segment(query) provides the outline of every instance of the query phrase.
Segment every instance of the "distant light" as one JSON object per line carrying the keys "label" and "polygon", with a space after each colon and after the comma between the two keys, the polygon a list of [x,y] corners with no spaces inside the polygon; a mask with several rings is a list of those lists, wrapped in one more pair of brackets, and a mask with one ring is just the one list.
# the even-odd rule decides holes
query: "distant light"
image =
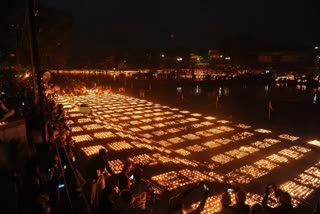
{"label": "distant light", "polygon": [[11,57],[15,57],[15,54],[11,53],[13,54],[8,55]]}
{"label": "distant light", "polygon": [[320,147],[320,141],[316,140],[311,140],[313,141],[309,141],[308,144],[314,145]]}
{"label": "distant light", "polygon": [[31,75],[28,73],[26,73],[25,76],[27,78]]}
{"label": "distant light", "polygon": [[161,54],[161,58],[164,58],[165,56],[165,54]]}
{"label": "distant light", "polygon": [[220,58],[223,58],[223,55],[220,55]]}
{"label": "distant light", "polygon": [[231,57],[225,57],[225,60],[231,60]]}
{"label": "distant light", "polygon": [[116,70],[115,66],[113,69],[114,70]]}
{"label": "distant light", "polygon": [[265,73],[269,73],[271,71],[267,70],[266,69]]}
{"label": "distant light", "polygon": [[177,61],[182,61],[184,59],[180,57],[179,58],[178,56]]}
{"label": "distant light", "polygon": [[317,56],[318,59],[320,59],[320,56]]}
{"label": "distant light", "polygon": [[315,46],[314,49],[317,50],[319,49],[319,46]]}

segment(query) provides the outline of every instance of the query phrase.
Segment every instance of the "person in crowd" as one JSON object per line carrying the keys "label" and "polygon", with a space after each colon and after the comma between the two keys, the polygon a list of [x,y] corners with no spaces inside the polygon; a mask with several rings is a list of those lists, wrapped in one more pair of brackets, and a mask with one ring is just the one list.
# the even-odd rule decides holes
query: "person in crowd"
{"label": "person in crowd", "polygon": [[1,109],[4,113],[0,119],[0,122],[4,122],[5,121],[9,118],[15,115],[15,109],[8,109],[3,100],[0,99],[0,107]]}
{"label": "person in crowd", "polygon": [[[169,199],[169,214],[181,214],[186,213],[185,208],[186,204],[186,197],[197,188],[202,185],[200,182],[197,186],[193,187],[190,188],[182,192],[181,192],[174,196]],[[194,214],[200,214],[204,207],[210,191],[208,187],[206,187],[204,196],[199,205],[196,209],[187,213]]]}
{"label": "person in crowd", "polygon": [[313,212],[313,214],[320,214],[320,198],[318,198],[315,208]]}
{"label": "person in crowd", "polygon": [[233,212],[230,206],[231,204],[231,197],[229,193],[228,192],[224,192],[221,197],[220,204],[221,202],[221,209],[220,214],[233,214]]}
{"label": "person in crowd", "polygon": [[97,210],[97,214],[103,214],[107,213],[114,214],[118,214],[119,212],[119,210],[116,205],[117,203],[118,197],[118,193],[115,188],[109,187],[105,187],[103,190],[99,200],[99,205]]}
{"label": "person in crowd", "polygon": [[248,213],[253,214],[266,214],[266,212],[264,208],[261,204],[257,203],[253,204],[250,208],[250,212]]}
{"label": "person in crowd", "polygon": [[149,214],[151,213],[152,207],[150,207],[146,209],[137,208],[132,205],[133,200],[133,196],[131,191],[127,189],[125,189],[121,191],[119,197],[119,208],[120,214]]}
{"label": "person in crowd", "polygon": [[118,183],[119,191],[122,191],[124,189],[129,189],[131,185],[130,175],[131,176],[133,176],[132,172],[133,168],[133,163],[129,161],[125,163],[123,168],[121,172],[118,176]]}
{"label": "person in crowd", "polygon": [[[265,194],[262,201],[262,205],[266,210],[267,213],[274,214],[286,213],[289,214],[294,213],[294,211],[293,207],[291,203],[291,197],[289,193],[287,192],[282,191],[282,190],[277,188],[276,185],[269,185],[266,187]],[[278,206],[274,208],[269,207],[267,204],[268,199],[269,195],[273,190],[278,201]]]}
{"label": "person in crowd", "polygon": [[[38,214],[52,214],[50,206],[48,204],[50,200],[49,195],[43,192],[39,192],[36,197],[34,203],[34,207],[31,213]],[[26,213],[28,213],[27,211]]]}
{"label": "person in crowd", "polygon": [[107,153],[105,149],[100,149],[98,155],[92,158],[88,161],[87,171],[89,180],[90,180],[91,190],[90,202],[91,206],[96,207],[97,207],[99,202],[98,200],[99,196],[104,188],[105,188],[105,176],[106,172],[113,174],[113,173],[107,161]]}
{"label": "person in crowd", "polygon": [[31,213],[35,208],[36,206],[35,201],[36,203],[36,199],[40,193],[42,188],[42,183],[40,177],[40,173],[38,164],[36,160],[37,159],[32,158],[28,160],[27,159],[26,167],[26,171],[24,176],[23,177],[23,204],[24,210]]}
{"label": "person in crowd", "polygon": [[63,177],[62,173],[64,173],[62,168],[61,170],[61,161],[58,154],[57,153],[53,153],[49,156],[51,156],[51,160],[48,167],[46,169],[45,175],[44,179],[47,191],[49,195],[50,201],[49,201],[52,212],[55,212],[58,208],[60,200],[60,190],[59,185],[64,183]]}
{"label": "person in crowd", "polygon": [[245,205],[246,196],[245,192],[241,190],[235,193],[236,204],[231,207],[232,211],[236,214],[248,214],[250,209],[250,206],[246,204]]}
{"label": "person in crowd", "polygon": [[[150,199],[150,195],[152,194],[152,189],[151,185],[142,178],[143,174],[143,169],[137,165],[134,169],[133,173],[134,179],[133,177],[133,182],[130,187],[133,197],[133,200],[132,205],[134,206],[132,207],[145,209],[147,204],[147,199]],[[149,205],[149,200],[148,203]]]}
{"label": "person in crowd", "polygon": [[75,163],[75,158],[74,154],[72,150],[73,145],[72,147],[73,141],[72,143],[72,138],[68,138],[64,131],[60,136],[60,140],[57,144],[62,166],[65,171],[65,175],[68,183],[68,186],[74,188],[82,188],[86,182],[85,180],[78,169]]}

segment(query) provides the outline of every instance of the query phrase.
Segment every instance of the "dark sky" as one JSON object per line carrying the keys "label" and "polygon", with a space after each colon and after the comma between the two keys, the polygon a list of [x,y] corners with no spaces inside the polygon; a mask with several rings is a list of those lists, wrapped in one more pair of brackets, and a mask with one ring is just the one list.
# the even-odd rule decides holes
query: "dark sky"
{"label": "dark sky", "polygon": [[[237,37],[243,34],[252,34],[256,37],[265,40],[278,40],[291,41],[303,44],[313,45],[320,41],[320,13],[319,0],[228,0],[209,0],[205,1],[197,0],[169,0],[83,0],[41,0],[46,6],[53,6],[74,15],[77,35],[76,39],[79,45],[85,49],[103,51],[107,49],[160,48],[167,48],[174,45],[190,48],[210,48],[218,46],[220,42],[227,38]],[[173,34],[174,38],[169,37]]]}

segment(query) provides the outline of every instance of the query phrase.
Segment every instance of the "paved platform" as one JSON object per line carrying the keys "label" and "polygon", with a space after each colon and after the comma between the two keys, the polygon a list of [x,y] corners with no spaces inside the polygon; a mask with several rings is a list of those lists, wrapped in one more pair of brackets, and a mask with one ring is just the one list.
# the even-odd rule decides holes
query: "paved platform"
{"label": "paved platform", "polygon": [[[199,182],[208,182],[212,188],[211,195],[206,204],[204,213],[210,213],[220,210],[219,197],[226,187],[230,185],[236,185],[248,192],[247,203],[251,204],[262,201],[265,186],[270,183],[275,183],[281,188],[290,193],[293,199],[293,203],[299,213],[303,211],[309,212],[313,209],[315,200],[319,193],[318,189],[320,185],[320,159],[319,155],[320,145],[320,139],[305,139],[292,133],[269,129],[236,122],[212,115],[205,115],[155,103],[119,94],[107,93],[97,96],[91,91],[89,95],[77,96],[70,98],[58,97],[56,102],[64,104],[68,111],[72,124],[73,137],[80,152],[79,154],[85,159],[97,153],[100,148],[107,148],[111,167],[116,172],[120,172],[124,162],[129,160],[143,167],[145,176],[153,185],[160,197],[165,198],[189,186],[194,185]],[[73,106],[82,104],[88,104],[91,110],[91,114],[82,114]],[[190,200],[196,205],[202,194],[200,189]]]}

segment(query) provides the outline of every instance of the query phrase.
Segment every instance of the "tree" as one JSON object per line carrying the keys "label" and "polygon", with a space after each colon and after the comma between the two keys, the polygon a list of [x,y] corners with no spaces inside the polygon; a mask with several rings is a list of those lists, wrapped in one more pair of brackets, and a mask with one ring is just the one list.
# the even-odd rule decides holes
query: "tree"
{"label": "tree", "polygon": [[[69,52],[71,48],[73,31],[73,17],[67,14],[54,8],[47,8],[40,4],[37,7],[37,13],[36,22],[38,35],[37,35],[40,51],[41,63],[44,67],[53,68],[65,68],[69,56]],[[27,6],[25,0],[11,0],[9,1],[5,1],[1,4],[0,11],[0,28],[1,32],[0,37],[0,60],[10,62],[10,64],[22,64],[26,66],[30,65],[30,47],[28,31]]]}

